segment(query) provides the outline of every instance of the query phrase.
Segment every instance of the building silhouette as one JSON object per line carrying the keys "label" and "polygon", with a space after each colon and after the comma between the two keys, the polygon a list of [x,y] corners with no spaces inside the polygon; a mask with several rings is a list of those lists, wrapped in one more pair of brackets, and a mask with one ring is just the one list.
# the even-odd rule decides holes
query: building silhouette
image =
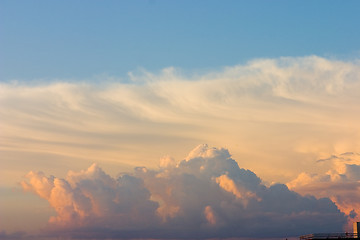
{"label": "building silhouette", "polygon": [[353,227],[353,232],[351,233],[346,232],[344,233],[317,233],[300,236],[300,240],[316,240],[335,239],[360,239],[360,222],[354,222]]}

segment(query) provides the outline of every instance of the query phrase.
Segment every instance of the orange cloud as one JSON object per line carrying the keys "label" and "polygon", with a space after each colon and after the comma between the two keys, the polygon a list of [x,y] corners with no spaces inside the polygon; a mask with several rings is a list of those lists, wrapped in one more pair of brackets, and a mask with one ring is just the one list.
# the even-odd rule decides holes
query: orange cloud
{"label": "orange cloud", "polygon": [[32,172],[27,175],[28,180],[22,183],[25,190],[32,191],[48,201],[58,214],[49,220],[48,235],[61,236],[65,233],[81,236],[95,235],[99,238],[188,238],[195,235],[200,238],[241,237],[251,236],[259,237],[280,235],[295,236],[305,232],[339,230],[346,221],[346,216],[340,212],[332,201],[326,198],[318,200],[310,196],[301,196],[280,183],[267,188],[252,171],[240,168],[226,149],[211,148],[204,144],[198,146],[183,160],[174,165],[168,158],[157,171],[140,167],[131,172],[114,179],[95,164],[85,170],[77,172],[70,171],[64,180],[53,176],[47,177],[42,172],[36,173]]}
{"label": "orange cloud", "polygon": [[302,173],[296,178],[287,184],[289,188],[304,195],[309,194],[313,195],[319,198],[323,197],[327,197],[334,201],[341,211],[349,215],[349,219],[348,230],[351,230],[353,221],[360,221],[360,201],[359,203],[360,195],[360,157],[359,153],[347,152],[337,155],[333,155],[328,158],[318,160],[318,164],[330,163],[329,169],[325,172],[317,174],[313,173]]}

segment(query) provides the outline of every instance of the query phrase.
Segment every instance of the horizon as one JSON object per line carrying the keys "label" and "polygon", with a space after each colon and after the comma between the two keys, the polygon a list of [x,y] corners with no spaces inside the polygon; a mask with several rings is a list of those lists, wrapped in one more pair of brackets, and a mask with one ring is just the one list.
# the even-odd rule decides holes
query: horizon
{"label": "horizon", "polygon": [[322,232],[352,232],[352,223],[360,220],[360,62],[359,1],[176,1],[151,0],[119,1],[47,1],[43,0],[17,1],[0,1],[0,239],[230,239],[296,239],[301,235]]}

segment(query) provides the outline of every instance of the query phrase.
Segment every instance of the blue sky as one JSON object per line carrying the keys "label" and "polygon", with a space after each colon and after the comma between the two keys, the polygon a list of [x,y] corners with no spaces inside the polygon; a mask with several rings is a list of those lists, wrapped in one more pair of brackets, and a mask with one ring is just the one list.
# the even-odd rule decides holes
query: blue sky
{"label": "blue sky", "polygon": [[360,191],[353,191],[360,188],[360,14],[360,1],[257,1],[209,1],[65,0],[0,0],[0,239],[25,239],[86,238],[92,233],[96,239],[122,238],[164,239],[172,237],[208,239],[246,237],[293,238],[317,231],[352,231],[352,223],[360,220]]}
{"label": "blue sky", "polygon": [[127,72],[143,68],[150,71],[157,71],[166,67],[173,66],[189,71],[202,71],[246,62],[255,58],[274,58],[282,56],[301,56],[314,55],[344,59],[358,57],[359,50],[360,34],[357,28],[360,18],[358,11],[360,7],[360,1],[155,1],[41,1],[9,1],[5,0],[0,2],[0,55],[0,81],[61,78],[66,79],[88,79],[100,75],[126,77]]}

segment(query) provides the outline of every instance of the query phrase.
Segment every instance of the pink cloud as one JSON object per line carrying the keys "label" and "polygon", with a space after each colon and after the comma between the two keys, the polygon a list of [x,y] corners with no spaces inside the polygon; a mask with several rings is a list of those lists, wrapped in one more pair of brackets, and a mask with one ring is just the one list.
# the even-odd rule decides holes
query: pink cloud
{"label": "pink cloud", "polygon": [[346,217],[329,198],[320,199],[310,196],[302,196],[288,189],[286,185],[278,184],[268,187],[262,184],[260,179],[251,171],[240,168],[226,149],[211,148],[206,145],[199,145],[184,160],[177,162],[170,158],[165,159],[158,171],[141,167],[135,169],[132,173],[124,174],[118,178],[111,177],[95,164],[83,171],[77,172],[70,171],[65,179],[54,177],[46,177],[42,172],[36,173],[32,172],[27,175],[28,180],[22,183],[25,190],[32,191],[48,201],[58,214],[49,220],[48,235],[61,236],[105,238],[195,238],[265,237],[295,236],[316,231],[341,231],[346,221]]}
{"label": "pink cloud", "polygon": [[360,221],[360,201],[359,203],[360,195],[360,155],[356,153],[349,152],[337,155],[332,155],[330,158],[317,160],[318,164],[325,162],[329,162],[331,167],[325,172],[316,174],[314,173],[302,173],[296,178],[287,184],[289,188],[304,195],[309,194],[319,197],[327,197],[334,201],[341,211],[342,211],[350,216],[347,229],[351,230],[353,221]]}

